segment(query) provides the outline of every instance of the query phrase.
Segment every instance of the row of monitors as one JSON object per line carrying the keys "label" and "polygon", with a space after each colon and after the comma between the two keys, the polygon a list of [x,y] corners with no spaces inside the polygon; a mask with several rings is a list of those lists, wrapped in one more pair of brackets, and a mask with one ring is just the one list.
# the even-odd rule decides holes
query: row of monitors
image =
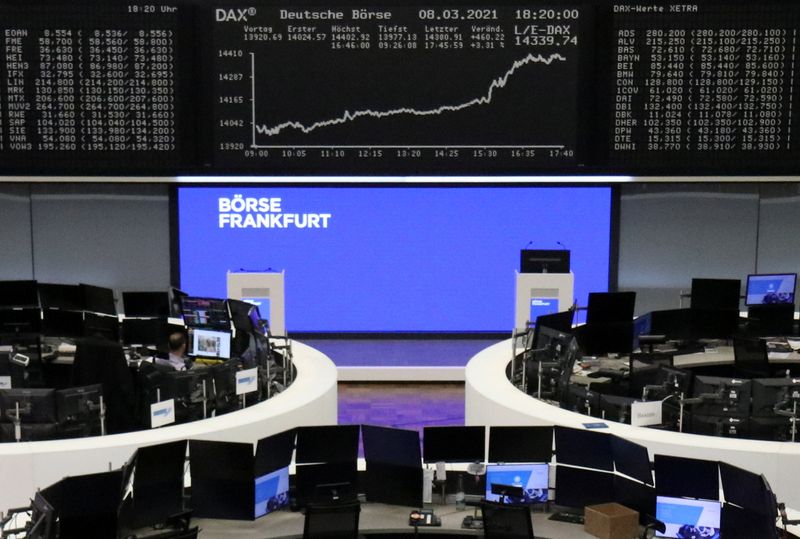
{"label": "row of monitors", "polygon": [[[191,504],[195,517],[252,520],[289,504],[289,467],[295,454],[296,470],[294,496],[302,504],[315,499],[315,495],[366,489],[367,500],[416,507],[421,504],[422,478],[418,432],[358,425],[344,426],[301,427],[258,440],[254,451],[253,444],[190,440],[189,456],[192,481]],[[556,435],[571,441],[569,458],[555,467],[555,504],[575,509],[615,500],[637,509],[644,514],[660,516],[669,525],[708,525],[713,515],[697,516],[698,507],[710,511],[719,506],[721,483],[725,506],[745,513],[764,530],[775,520],[775,498],[762,476],[727,464],[711,461],[654,455],[655,484],[637,479],[636,466],[651,471],[647,449],[609,434],[556,428]],[[182,509],[183,475],[186,453],[186,440],[141,448],[117,480],[121,492],[114,495],[121,500],[122,491],[133,491],[134,503],[131,526],[140,527],[155,525]],[[538,503],[547,501],[550,484],[548,463],[535,463],[527,465],[489,466],[486,478],[487,498],[494,498],[499,487],[519,487],[525,494],[513,502]],[[321,461],[324,445],[357,444],[359,428],[363,435],[367,470],[366,483],[360,483],[354,459],[344,462]],[[82,508],[90,513],[95,503],[118,515],[118,507],[93,498],[94,489],[89,489]],[[400,459],[408,465],[390,464],[396,452],[407,450],[412,453]],[[54,497],[49,500],[57,509],[64,501]],[[613,453],[610,464],[600,461]],[[52,488],[41,491],[48,498]],[[696,517],[687,519],[687,512]]]}
{"label": "row of monitors", "polygon": [[[177,289],[161,292],[123,292],[122,296],[126,318],[165,318],[171,316],[182,317],[188,326],[229,330],[232,322],[237,329],[243,328],[249,331],[257,331],[260,326],[260,313],[255,305],[237,300],[199,297],[192,297]],[[0,281],[0,309],[37,309],[67,311],[84,311],[106,315],[117,316],[113,289],[84,284],[73,285],[40,283],[33,280],[23,281]]]}

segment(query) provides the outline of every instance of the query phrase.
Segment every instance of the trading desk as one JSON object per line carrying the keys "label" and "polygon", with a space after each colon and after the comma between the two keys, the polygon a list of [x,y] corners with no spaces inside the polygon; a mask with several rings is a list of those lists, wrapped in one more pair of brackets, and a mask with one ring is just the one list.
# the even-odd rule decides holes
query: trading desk
{"label": "trading desk", "polygon": [[[201,536],[205,539],[224,539],[240,537],[250,539],[288,539],[301,538],[303,533],[304,514],[283,510],[265,516],[252,522],[206,519],[194,519],[192,524],[201,527]],[[414,528],[408,525],[408,518],[412,508],[371,503],[366,503],[361,506],[359,525],[360,533],[367,536],[374,535],[414,535]],[[468,507],[464,510],[457,510],[454,505],[434,506],[435,513],[442,519],[442,527],[419,527],[418,532],[420,536],[432,535],[478,537],[483,537],[482,531],[460,528],[463,518],[474,513],[474,507]],[[590,539],[595,537],[584,532],[582,525],[548,520],[549,515],[537,509],[533,511],[533,525],[534,535],[539,539],[549,538],[554,539]]]}
{"label": "trading desk", "polygon": [[[725,462],[766,476],[779,500],[794,508],[800,507],[800,483],[795,472],[800,469],[800,444],[755,440],[724,438],[666,431],[628,425],[611,421],[604,421],[559,408],[529,396],[515,387],[506,377],[506,367],[511,360],[511,342],[506,340],[484,349],[472,358],[466,367],[465,378],[465,424],[469,426],[557,425],[582,429],[586,423],[605,423],[602,431],[625,438],[648,448],[651,454],[669,455]],[[717,353],[686,356],[680,360],[676,356],[675,365],[684,366],[686,361],[695,365],[731,361],[733,356],[720,349]]]}

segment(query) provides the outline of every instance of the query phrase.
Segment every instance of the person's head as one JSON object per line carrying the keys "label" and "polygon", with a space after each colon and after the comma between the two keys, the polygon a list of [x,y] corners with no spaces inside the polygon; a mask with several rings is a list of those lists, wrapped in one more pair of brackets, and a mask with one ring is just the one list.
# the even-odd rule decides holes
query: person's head
{"label": "person's head", "polygon": [[182,356],[186,353],[187,345],[187,339],[185,333],[181,332],[173,332],[169,337],[168,343],[169,351],[172,355]]}

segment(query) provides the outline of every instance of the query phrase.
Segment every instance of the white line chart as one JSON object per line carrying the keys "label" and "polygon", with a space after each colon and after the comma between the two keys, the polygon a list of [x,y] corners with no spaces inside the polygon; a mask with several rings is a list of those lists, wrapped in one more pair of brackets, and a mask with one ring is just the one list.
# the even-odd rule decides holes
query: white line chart
{"label": "white line chart", "polygon": [[[319,129],[343,124],[355,121],[361,118],[385,118],[403,115],[426,117],[461,111],[473,107],[491,104],[495,96],[495,92],[505,87],[511,78],[522,68],[530,64],[539,64],[550,65],[556,62],[564,62],[568,59],[561,54],[553,53],[546,56],[531,53],[513,62],[504,74],[493,79],[484,94],[458,104],[446,104],[431,108],[421,109],[406,106],[383,110],[366,109],[353,111],[345,110],[339,116],[306,124],[299,121],[289,120],[273,126],[258,124],[256,117],[256,54],[250,51],[251,87],[251,104],[252,148],[281,148],[298,146],[280,146],[257,144],[257,136],[273,137],[289,130],[309,134]],[[564,148],[563,145],[478,145],[458,147],[492,148]],[[423,148],[430,147],[417,145],[403,146],[381,146],[369,145],[370,148],[384,147]],[[310,148],[331,146],[304,146]],[[351,149],[363,146],[346,146]]]}

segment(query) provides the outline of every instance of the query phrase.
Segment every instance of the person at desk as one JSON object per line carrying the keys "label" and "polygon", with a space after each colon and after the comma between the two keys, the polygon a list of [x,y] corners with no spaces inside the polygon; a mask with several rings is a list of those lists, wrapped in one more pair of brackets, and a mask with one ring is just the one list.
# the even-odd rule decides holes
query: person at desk
{"label": "person at desk", "polygon": [[169,336],[168,343],[168,348],[169,352],[168,359],[156,358],[156,365],[170,366],[178,371],[188,370],[189,366],[185,358],[188,345],[187,340],[187,335],[183,332],[174,332]]}

